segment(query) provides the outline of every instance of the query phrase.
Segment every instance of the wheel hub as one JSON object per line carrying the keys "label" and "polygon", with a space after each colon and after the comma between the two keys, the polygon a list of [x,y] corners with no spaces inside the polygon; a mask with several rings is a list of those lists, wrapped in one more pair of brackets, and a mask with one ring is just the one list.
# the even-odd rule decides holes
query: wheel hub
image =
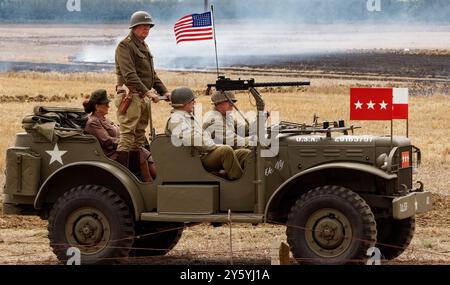
{"label": "wheel hub", "polygon": [[320,209],[312,214],[308,219],[306,225],[306,232],[305,230],[307,244],[317,255],[324,257],[334,257],[343,253],[350,245],[352,237],[352,231],[350,222],[341,212],[335,209]]}
{"label": "wheel hub", "polygon": [[95,217],[89,216],[85,216],[80,219],[75,225],[75,232],[74,230],[75,237],[81,244],[86,245],[94,244],[100,241],[103,233],[103,229],[100,221]]}
{"label": "wheel hub", "polygon": [[317,224],[313,234],[315,238],[319,245],[325,248],[330,249],[334,248],[341,243],[344,237],[342,224],[338,221],[334,219],[327,217],[320,220]]}
{"label": "wheel hub", "polygon": [[67,220],[66,225],[66,235],[67,239],[72,246],[78,247],[83,254],[93,254],[102,250],[106,246],[110,239],[110,225],[104,214],[97,209],[93,208],[82,208],[74,211]]}

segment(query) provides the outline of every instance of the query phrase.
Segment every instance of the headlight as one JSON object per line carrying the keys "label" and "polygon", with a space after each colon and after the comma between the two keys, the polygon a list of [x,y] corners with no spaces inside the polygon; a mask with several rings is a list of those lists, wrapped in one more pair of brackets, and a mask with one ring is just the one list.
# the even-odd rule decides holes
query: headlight
{"label": "headlight", "polygon": [[376,160],[377,166],[384,170],[387,170],[388,162],[388,155],[386,153],[382,153],[382,154],[378,156]]}
{"label": "headlight", "polygon": [[[385,153],[380,154],[377,158],[376,160],[378,167],[390,173],[391,171],[392,173],[394,167],[393,166],[394,157],[397,153],[398,151],[398,147],[393,147],[388,155]],[[395,169],[395,170],[396,171],[398,168]]]}

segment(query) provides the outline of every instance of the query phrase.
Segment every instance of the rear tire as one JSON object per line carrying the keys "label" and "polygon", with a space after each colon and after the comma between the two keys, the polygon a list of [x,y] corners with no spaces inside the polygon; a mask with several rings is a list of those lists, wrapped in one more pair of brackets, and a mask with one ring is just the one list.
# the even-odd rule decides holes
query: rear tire
{"label": "rear tire", "polygon": [[383,258],[390,260],[395,258],[401,255],[409,245],[414,235],[415,229],[415,216],[408,218],[400,220],[396,220],[391,217],[389,218],[382,218],[377,220],[377,246],[380,250]]}
{"label": "rear tire", "polygon": [[59,260],[63,262],[68,259],[67,250],[70,247],[75,247],[79,249],[81,254],[81,264],[112,264],[126,259],[133,243],[134,233],[134,220],[127,205],[116,193],[104,187],[93,185],[83,185],[71,189],[60,197],[53,206],[49,216],[48,225],[50,244],[55,254]]}
{"label": "rear tire", "polygon": [[367,258],[367,250],[376,244],[376,225],[374,216],[366,202],[357,194],[349,189],[338,186],[322,186],[311,190],[305,194],[294,204],[288,216],[286,235],[293,255],[298,262],[306,264],[332,264],[363,263]]}

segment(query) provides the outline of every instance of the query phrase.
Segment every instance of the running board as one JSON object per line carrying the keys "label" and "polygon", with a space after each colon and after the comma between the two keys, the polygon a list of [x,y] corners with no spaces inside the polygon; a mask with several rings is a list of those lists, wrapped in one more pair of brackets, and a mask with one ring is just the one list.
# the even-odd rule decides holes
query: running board
{"label": "running board", "polygon": [[[228,214],[161,214],[152,212],[150,213],[141,213],[141,221],[154,221],[177,222],[228,222]],[[232,212],[231,217],[231,221],[237,223],[264,223],[264,215],[260,214],[256,214],[248,213],[250,214],[237,213],[233,214]]]}

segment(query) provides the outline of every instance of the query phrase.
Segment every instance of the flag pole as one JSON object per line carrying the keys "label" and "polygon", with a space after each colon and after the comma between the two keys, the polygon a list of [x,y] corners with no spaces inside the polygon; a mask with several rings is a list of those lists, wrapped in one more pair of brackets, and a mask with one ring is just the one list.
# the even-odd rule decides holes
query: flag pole
{"label": "flag pole", "polygon": [[390,147],[392,150],[393,144],[393,119],[391,119],[391,138],[390,145],[391,143]]}
{"label": "flag pole", "polygon": [[408,139],[409,135],[409,118],[407,118],[406,121],[406,136]]}
{"label": "flag pole", "polygon": [[218,57],[217,46],[216,36],[215,23],[214,10],[213,5],[211,5],[211,9],[213,24],[214,41],[215,47],[215,54],[216,62],[217,76],[219,79],[220,74],[219,69]]}

